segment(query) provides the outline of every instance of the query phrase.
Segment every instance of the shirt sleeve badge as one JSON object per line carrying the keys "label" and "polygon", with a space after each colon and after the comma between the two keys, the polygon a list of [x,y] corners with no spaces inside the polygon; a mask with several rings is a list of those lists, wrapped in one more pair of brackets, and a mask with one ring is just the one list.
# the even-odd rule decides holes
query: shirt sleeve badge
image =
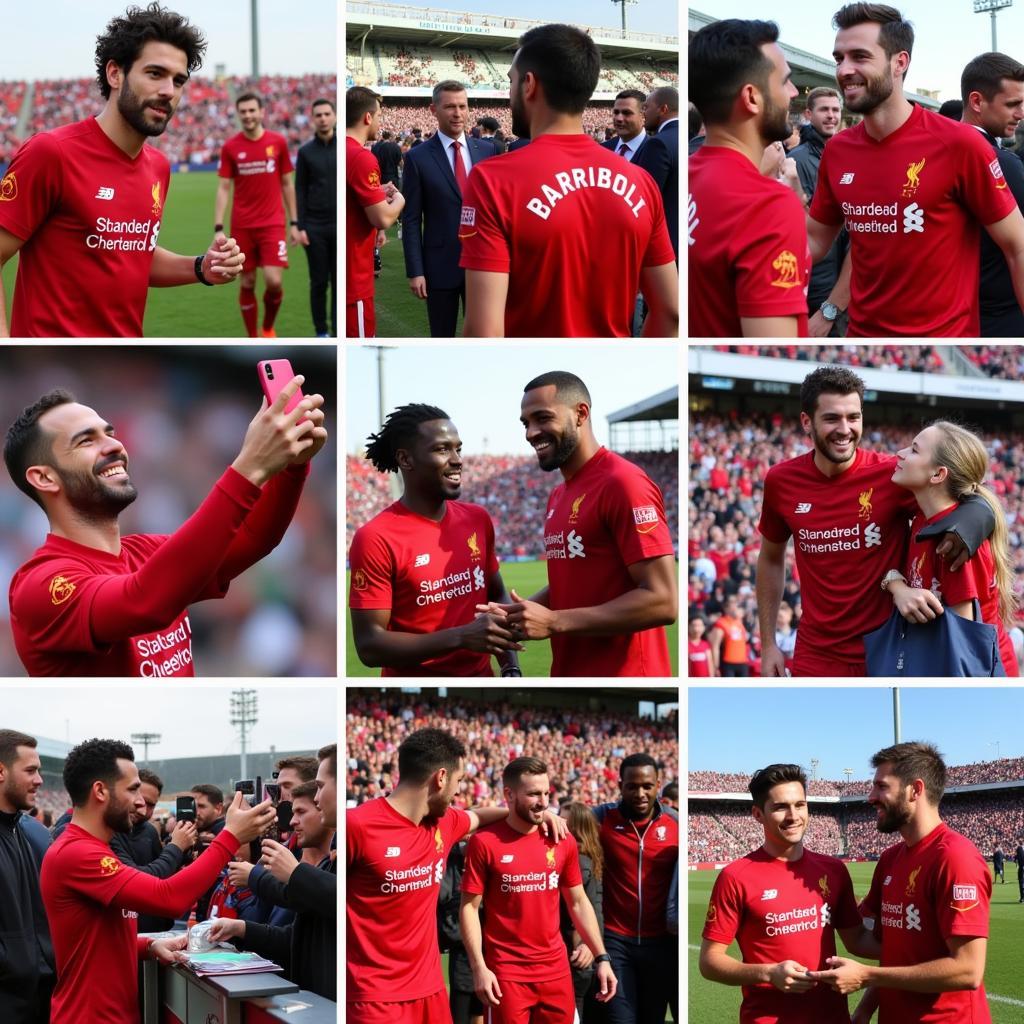
{"label": "shirt sleeve badge", "polygon": [[16,199],[18,194],[17,181],[15,174],[9,171],[0,181],[0,201],[12,201]]}
{"label": "shirt sleeve badge", "polygon": [[52,604],[56,606],[63,604],[71,598],[76,588],[75,584],[69,580],[66,576],[60,575],[56,575],[51,579],[48,589]]}

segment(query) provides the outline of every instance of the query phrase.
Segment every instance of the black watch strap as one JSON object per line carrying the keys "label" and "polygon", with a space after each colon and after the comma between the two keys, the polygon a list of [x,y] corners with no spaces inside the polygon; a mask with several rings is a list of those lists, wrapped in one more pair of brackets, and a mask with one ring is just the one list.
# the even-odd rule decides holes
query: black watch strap
{"label": "black watch strap", "polygon": [[200,255],[195,258],[194,265],[194,270],[197,280],[203,284],[212,287],[213,283],[206,278],[203,273],[202,266],[204,256]]}
{"label": "black watch strap", "polygon": [[595,957],[593,961],[595,965],[599,963],[606,962],[611,963],[611,958],[608,953],[604,953]]}

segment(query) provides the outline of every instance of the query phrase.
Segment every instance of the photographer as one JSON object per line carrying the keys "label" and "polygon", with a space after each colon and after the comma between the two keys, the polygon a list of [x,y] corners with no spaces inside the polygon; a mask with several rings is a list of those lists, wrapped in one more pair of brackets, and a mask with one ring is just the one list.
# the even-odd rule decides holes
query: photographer
{"label": "photographer", "polygon": [[137,936],[135,919],[139,913],[177,917],[210,887],[241,843],[252,841],[268,829],[275,815],[268,801],[249,809],[238,793],[228,809],[224,828],[205,852],[192,864],[169,879],[158,879],[125,865],[114,856],[109,844],[115,833],[127,833],[145,805],[131,746],[116,740],[91,739],[78,745],[67,755],[62,777],[73,806],[72,821],[44,858],[39,884],[52,933],[58,980],[52,999],[50,1024],[134,1020],[137,997],[136,960],[155,958],[168,964],[176,961],[188,938],[148,940]]}
{"label": "photographer", "polygon": [[[280,843],[264,839],[261,863],[273,877],[284,885],[283,897],[285,904],[296,911],[295,922],[285,927],[255,924],[240,920],[217,920],[209,932],[212,941],[232,940],[239,946],[288,964],[287,976],[301,987],[331,1000],[336,1000],[337,984],[336,940],[337,919],[336,908],[337,879],[334,848],[317,866],[296,861],[293,853]],[[317,791],[314,802],[325,828],[336,829],[336,743],[318,751],[319,765],[316,781]]]}

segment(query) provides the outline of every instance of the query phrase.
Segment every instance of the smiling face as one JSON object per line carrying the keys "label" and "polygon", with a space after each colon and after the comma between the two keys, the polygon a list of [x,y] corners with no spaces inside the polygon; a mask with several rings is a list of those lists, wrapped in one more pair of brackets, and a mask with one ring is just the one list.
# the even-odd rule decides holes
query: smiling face
{"label": "smiling face", "polygon": [[540,468],[547,472],[561,468],[571,459],[579,444],[579,433],[577,422],[581,409],[586,409],[585,403],[569,406],[558,400],[557,385],[551,384],[525,392],[521,405],[521,421],[526,431],[526,440],[535,450]]}
{"label": "smiling face", "polygon": [[263,119],[263,112],[262,108],[256,99],[242,101],[237,107],[238,118],[244,133],[249,136],[257,136],[261,128]]}
{"label": "smiling face", "polygon": [[159,136],[164,132],[180,101],[188,79],[187,58],[185,52],[167,43],[151,41],[144,45],[137,58],[126,74],[118,68],[120,83],[117,99],[117,109],[126,122],[141,135],[149,137]]}
{"label": "smiling face", "polygon": [[910,800],[911,786],[905,786],[897,776],[892,773],[892,765],[887,763],[879,766],[875,773],[867,801],[877,811],[877,829],[884,834],[889,834],[897,831],[911,820],[913,813],[913,807]]}
{"label": "smiling face", "polygon": [[548,806],[550,794],[550,782],[547,774],[523,774],[515,787],[505,787],[505,797],[510,810],[524,825],[537,826],[542,822],[544,813]]}
{"label": "smiling face", "polygon": [[330,831],[330,827],[324,823],[323,817],[313,798],[308,796],[299,797],[293,802],[292,815],[289,826],[296,835],[296,841],[301,849],[315,848],[323,844],[326,840]]}
{"label": "smiling face", "polygon": [[114,832],[125,833],[130,832],[134,824],[145,816],[145,803],[141,790],[142,784],[134,762],[118,757],[117,764],[120,774],[118,778],[108,790],[108,801],[103,810],[103,823]]}
{"label": "smiling face", "polygon": [[658,786],[658,770],[650,765],[640,765],[626,768],[620,783],[622,801],[628,815],[636,820],[643,821],[648,819],[653,812]]}
{"label": "smiling face", "polygon": [[836,77],[848,111],[869,115],[891,96],[899,81],[901,91],[903,77],[909,64],[909,54],[903,50],[888,58],[879,40],[881,27],[878,23],[866,22],[838,31],[833,53],[836,64]]}
{"label": "smiling face", "polygon": [[114,518],[138,496],[128,472],[128,455],[122,443],[116,438],[113,426],[88,407],[75,403],[66,403],[48,411],[39,418],[39,428],[52,437],[52,460],[49,465],[29,467],[29,481],[51,499],[65,502],[82,515],[99,519]]}
{"label": "smiling face", "polygon": [[776,42],[761,45],[762,53],[771,61],[772,69],[768,77],[766,90],[763,97],[764,107],[761,118],[760,135],[766,143],[785,140],[793,133],[789,121],[789,103],[799,92],[791,80],[792,72],[781,49]]}
{"label": "smiling face", "polygon": [[948,468],[936,466],[934,460],[935,447],[940,435],[938,428],[932,426],[921,431],[909,445],[898,452],[896,468],[892,476],[893,482],[910,490],[916,491],[943,484],[948,478]]}
{"label": "smiling face", "polygon": [[815,100],[813,108],[808,109],[807,114],[808,121],[817,132],[825,138],[829,138],[836,134],[840,124],[842,111],[839,97],[824,95]]}
{"label": "smiling face", "polygon": [[412,487],[421,497],[438,502],[458,499],[461,493],[462,475],[462,443],[456,427],[450,420],[440,419],[419,423],[416,436],[410,444],[396,453],[407,487]]}
{"label": "smiling face", "polygon": [[765,844],[773,853],[780,854],[801,843],[808,823],[808,806],[803,785],[797,781],[779,783],[771,788],[763,806],[752,808],[753,817],[764,827]]}
{"label": "smiling face", "polygon": [[614,130],[621,140],[630,141],[644,129],[644,119],[639,100],[634,97],[626,97],[615,100],[612,112]]}
{"label": "smiling face", "polygon": [[862,435],[862,409],[860,396],[856,393],[844,395],[824,393],[819,395],[813,417],[801,412],[801,423],[805,431],[809,433],[817,455],[838,466],[846,466],[854,458]]}

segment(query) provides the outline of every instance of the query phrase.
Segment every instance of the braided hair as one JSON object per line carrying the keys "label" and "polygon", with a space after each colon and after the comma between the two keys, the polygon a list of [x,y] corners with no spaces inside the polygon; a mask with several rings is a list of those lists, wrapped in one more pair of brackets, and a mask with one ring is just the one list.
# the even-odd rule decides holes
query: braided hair
{"label": "braided hair", "polygon": [[366,457],[378,472],[384,473],[393,472],[397,473],[399,469],[396,456],[398,450],[407,446],[414,439],[420,424],[436,420],[446,420],[450,418],[447,413],[437,407],[420,403],[411,403],[397,408],[389,414],[379,432],[372,434],[367,438]]}

